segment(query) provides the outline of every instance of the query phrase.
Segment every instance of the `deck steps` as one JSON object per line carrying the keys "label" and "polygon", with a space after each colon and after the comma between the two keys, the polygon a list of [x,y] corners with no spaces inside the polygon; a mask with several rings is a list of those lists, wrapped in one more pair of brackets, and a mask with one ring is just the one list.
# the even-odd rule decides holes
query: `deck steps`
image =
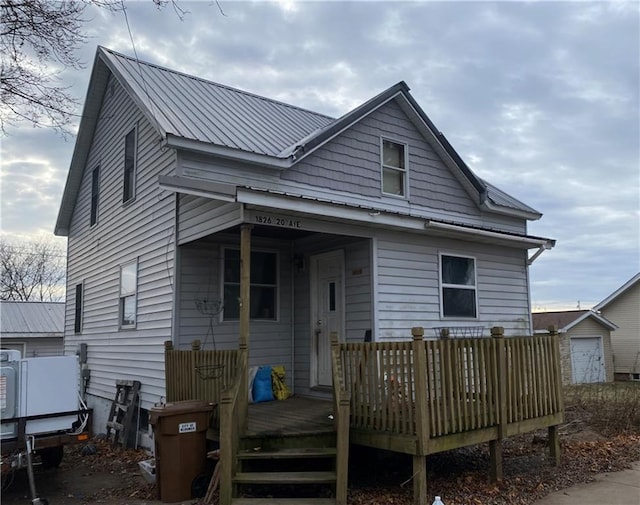
{"label": "deck steps", "polygon": [[324,439],[318,439],[316,444],[309,443],[304,446],[299,445],[300,440],[293,438],[287,440],[274,437],[266,437],[262,440],[252,440],[254,446],[237,452],[238,471],[232,479],[237,492],[232,501],[232,505],[335,505],[335,492],[337,477],[335,469],[337,451],[335,445],[327,447]]}
{"label": "deck steps", "polygon": [[330,448],[298,448],[282,449],[273,451],[251,450],[242,451],[238,453],[238,459],[243,460],[287,459],[304,459],[335,458],[336,454],[336,447]]}
{"label": "deck steps", "polygon": [[336,479],[336,473],[331,471],[312,471],[286,472],[238,472],[233,480],[237,484],[326,484],[335,483]]}
{"label": "deck steps", "polygon": [[336,505],[335,499],[331,498],[234,498],[232,501],[232,505]]}

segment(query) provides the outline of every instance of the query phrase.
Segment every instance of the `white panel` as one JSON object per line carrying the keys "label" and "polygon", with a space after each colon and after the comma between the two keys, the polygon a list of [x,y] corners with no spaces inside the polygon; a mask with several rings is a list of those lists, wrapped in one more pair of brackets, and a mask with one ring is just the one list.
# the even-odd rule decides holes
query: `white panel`
{"label": "white panel", "polygon": [[[20,417],[59,413],[78,409],[79,381],[79,368],[77,356],[58,356],[56,357],[26,358],[20,361]],[[27,421],[26,426],[26,434],[36,434],[71,429],[77,415]]]}
{"label": "white panel", "polygon": [[573,383],[593,383],[604,382],[605,378],[605,370],[602,343],[602,337],[576,338],[571,338],[571,357],[573,376]]}

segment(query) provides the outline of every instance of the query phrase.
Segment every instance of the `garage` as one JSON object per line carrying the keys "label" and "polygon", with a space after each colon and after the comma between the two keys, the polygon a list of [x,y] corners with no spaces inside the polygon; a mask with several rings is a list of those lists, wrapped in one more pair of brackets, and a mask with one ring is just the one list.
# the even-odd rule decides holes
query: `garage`
{"label": "garage", "polygon": [[572,383],[596,383],[605,381],[605,368],[602,341],[602,337],[572,337],[570,347],[571,347]]}

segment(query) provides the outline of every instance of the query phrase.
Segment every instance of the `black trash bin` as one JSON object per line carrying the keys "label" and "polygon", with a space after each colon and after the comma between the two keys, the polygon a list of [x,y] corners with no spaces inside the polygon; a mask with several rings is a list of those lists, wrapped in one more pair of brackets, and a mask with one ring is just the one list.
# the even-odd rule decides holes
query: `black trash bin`
{"label": "black trash bin", "polygon": [[156,483],[159,499],[164,502],[172,503],[191,499],[192,482],[205,471],[206,465],[207,444],[206,435],[214,405],[202,400],[189,400],[170,403],[152,408],[150,412],[150,423],[153,428],[154,436],[156,467]]}

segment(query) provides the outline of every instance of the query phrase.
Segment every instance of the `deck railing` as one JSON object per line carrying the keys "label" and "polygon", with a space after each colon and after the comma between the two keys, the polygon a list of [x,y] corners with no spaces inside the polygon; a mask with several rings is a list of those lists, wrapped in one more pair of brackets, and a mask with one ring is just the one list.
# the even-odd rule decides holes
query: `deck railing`
{"label": "deck railing", "polygon": [[334,407],[334,418],[336,433],[336,501],[337,505],[346,505],[347,501],[349,444],[350,397],[344,378],[344,371],[342,368],[342,363],[339,358],[340,352],[338,339],[338,335],[334,332],[331,336],[332,370],[333,393]]}
{"label": "deck railing", "polygon": [[[195,340],[192,344],[192,350],[175,350],[171,342],[165,342],[165,369],[167,402],[197,399],[216,404],[220,402],[222,392],[230,387],[237,374],[237,368],[238,350],[200,350],[200,340]],[[212,421],[212,427],[219,428],[219,411],[215,409]]]}
{"label": "deck railing", "polygon": [[433,438],[499,426],[502,431],[507,425],[556,414],[562,412],[561,382],[557,338],[553,335],[504,338],[498,328],[494,330],[490,338],[423,340],[424,330],[414,327],[413,342],[341,343],[339,350],[346,390],[351,393],[351,427],[398,435],[419,435],[426,430],[426,438]]}

